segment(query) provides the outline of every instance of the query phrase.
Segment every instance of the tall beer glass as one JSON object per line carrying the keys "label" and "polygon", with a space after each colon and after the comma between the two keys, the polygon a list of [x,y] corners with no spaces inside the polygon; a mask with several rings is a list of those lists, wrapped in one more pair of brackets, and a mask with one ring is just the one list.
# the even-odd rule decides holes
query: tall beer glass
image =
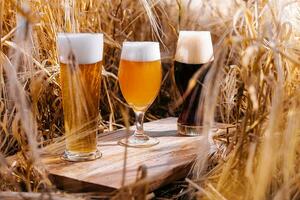
{"label": "tall beer glass", "polygon": [[121,54],[121,58],[118,75],[121,91],[125,99],[134,111],[136,118],[136,130],[133,135],[128,138],[128,140],[124,139],[120,141],[120,143],[126,145],[134,147],[149,147],[157,144],[160,142],[155,138],[151,138],[144,133],[143,126],[144,113],[155,99],[158,94],[160,88],[162,76],[159,43],[155,42],[124,42]]}
{"label": "tall beer glass", "polygon": [[179,90],[182,95],[187,91],[189,81],[197,71],[206,66],[198,78],[196,84],[190,92],[185,98],[183,102],[183,107],[178,119],[178,133],[182,135],[194,136],[201,134],[203,125],[203,107],[198,106],[205,77],[214,58],[213,53],[213,47],[211,39],[211,34],[207,31],[180,31],[177,46],[175,57],[174,68],[175,78],[176,84]]}
{"label": "tall beer glass", "polygon": [[100,97],[101,75],[102,64],[103,44],[103,34],[75,33],[58,33],[57,43],[60,65],[60,75],[62,91],[62,95],[66,142],[66,149],[63,158],[70,161],[84,161],[93,160],[100,157],[101,155],[97,148],[97,135],[99,120],[99,105]]}

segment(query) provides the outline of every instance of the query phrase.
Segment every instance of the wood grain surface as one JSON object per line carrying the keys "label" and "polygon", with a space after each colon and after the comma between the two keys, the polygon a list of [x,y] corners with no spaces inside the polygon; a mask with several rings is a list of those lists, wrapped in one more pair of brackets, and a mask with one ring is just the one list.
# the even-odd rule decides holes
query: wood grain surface
{"label": "wood grain surface", "polygon": [[[137,173],[137,168],[142,165],[146,166],[147,172],[147,178],[149,181],[149,189],[152,191],[172,181],[185,177],[188,173],[198,151],[199,141],[203,139],[203,136],[191,137],[178,136],[176,132],[177,127],[176,122],[177,118],[168,118],[144,124],[144,128],[150,136],[156,137],[161,141],[158,145],[148,148],[127,148],[127,157],[125,185],[131,184],[136,181]],[[43,155],[43,161],[52,178],[57,187],[68,191],[75,192],[91,191],[100,190],[109,192],[118,189],[122,186],[122,177],[124,162],[124,155],[125,147],[118,145],[118,141],[123,138],[128,134],[124,129],[119,131],[103,135],[99,137],[99,148],[103,155],[100,159],[86,162],[70,162],[62,160],[59,155]]]}

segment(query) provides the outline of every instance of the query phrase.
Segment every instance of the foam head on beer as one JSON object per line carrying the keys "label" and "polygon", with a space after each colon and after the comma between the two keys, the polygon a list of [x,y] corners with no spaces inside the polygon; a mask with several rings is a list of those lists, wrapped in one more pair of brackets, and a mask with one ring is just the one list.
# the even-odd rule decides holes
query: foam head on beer
{"label": "foam head on beer", "polygon": [[182,63],[195,64],[202,64],[207,63],[213,61],[214,58],[213,53],[213,47],[211,37],[211,35],[209,31],[181,31],[180,30],[179,35],[175,57],[175,60]]}
{"label": "foam head on beer", "polygon": [[160,54],[159,43],[157,42],[123,42],[121,57],[122,60],[132,61],[143,62],[155,61],[160,60]]}
{"label": "foam head on beer", "polygon": [[102,61],[103,53],[103,34],[99,33],[59,33],[57,39],[57,44],[59,55],[59,59],[61,63],[67,64],[71,62],[72,55],[74,56],[77,64],[89,64],[96,63]]}

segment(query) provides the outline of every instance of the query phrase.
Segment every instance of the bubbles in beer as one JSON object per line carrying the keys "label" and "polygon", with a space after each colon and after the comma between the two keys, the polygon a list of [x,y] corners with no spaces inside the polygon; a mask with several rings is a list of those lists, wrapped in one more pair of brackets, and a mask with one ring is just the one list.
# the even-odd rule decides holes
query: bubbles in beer
{"label": "bubbles in beer", "polygon": [[132,61],[144,62],[161,60],[160,59],[160,54],[159,43],[157,42],[124,42],[123,45],[121,56],[122,61],[123,60]]}
{"label": "bubbles in beer", "polygon": [[65,63],[66,64],[73,60],[71,60],[74,55],[77,64],[89,64],[96,63],[100,61],[102,61],[103,53],[103,34],[99,33],[95,34],[91,33],[59,33],[57,39],[57,44],[59,55],[59,59],[61,63]]}
{"label": "bubbles in beer", "polygon": [[213,52],[213,48],[211,39],[211,35],[209,31],[180,31],[177,46],[175,58],[175,60],[182,63],[193,64],[200,64],[207,63],[214,60]]}

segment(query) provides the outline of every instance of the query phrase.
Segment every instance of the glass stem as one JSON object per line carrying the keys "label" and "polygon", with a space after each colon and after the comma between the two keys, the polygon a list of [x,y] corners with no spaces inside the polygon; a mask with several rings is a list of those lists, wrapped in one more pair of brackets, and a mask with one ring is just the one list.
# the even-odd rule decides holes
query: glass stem
{"label": "glass stem", "polygon": [[141,111],[135,111],[136,125],[136,131],[134,133],[134,137],[142,137],[146,136],[144,134],[143,124],[144,116],[145,113]]}

